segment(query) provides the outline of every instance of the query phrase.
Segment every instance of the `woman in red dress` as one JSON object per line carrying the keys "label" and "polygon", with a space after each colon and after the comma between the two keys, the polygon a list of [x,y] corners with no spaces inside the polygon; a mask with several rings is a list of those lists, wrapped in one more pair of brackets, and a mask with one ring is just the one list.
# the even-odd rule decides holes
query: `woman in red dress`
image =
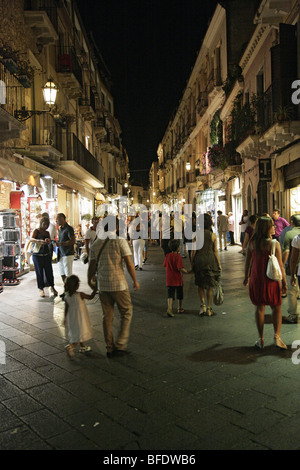
{"label": "woman in red dress", "polygon": [[[280,338],[280,333],[282,321],[281,298],[282,293],[286,293],[287,288],[284,267],[283,269],[280,244],[276,242],[275,256],[277,257],[282,273],[282,281],[275,281],[270,279],[266,276],[267,266],[272,247],[272,236],[275,232],[274,224],[271,218],[267,217],[262,217],[257,220],[255,231],[248,246],[245,267],[245,278],[243,282],[244,286],[247,286],[249,280],[249,294],[251,302],[256,306],[255,316],[259,337],[254,346],[263,349],[264,345],[264,322],[265,306],[268,305],[272,308],[272,319],[274,330],[274,341],[276,346],[282,349],[287,349],[287,347]],[[250,281],[249,278],[250,266],[251,270]]]}

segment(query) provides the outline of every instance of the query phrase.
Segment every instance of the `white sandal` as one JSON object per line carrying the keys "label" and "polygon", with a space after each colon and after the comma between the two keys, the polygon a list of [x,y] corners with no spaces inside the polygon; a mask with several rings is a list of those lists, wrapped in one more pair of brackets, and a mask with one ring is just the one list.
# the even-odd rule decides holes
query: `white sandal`
{"label": "white sandal", "polygon": [[281,349],[286,350],[288,349],[284,342],[281,339],[278,335],[275,335],[274,338],[274,342],[277,348]]}
{"label": "white sandal", "polygon": [[201,316],[205,314],[206,312],[206,306],[205,304],[201,304],[199,314]]}

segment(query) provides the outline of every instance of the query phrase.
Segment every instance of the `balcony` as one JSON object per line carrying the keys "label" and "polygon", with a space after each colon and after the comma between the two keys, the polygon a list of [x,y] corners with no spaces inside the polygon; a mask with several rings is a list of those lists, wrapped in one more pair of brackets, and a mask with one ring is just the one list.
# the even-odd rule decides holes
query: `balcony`
{"label": "balcony", "polygon": [[26,125],[17,120],[14,116],[15,111],[25,105],[25,92],[23,87],[21,87],[16,78],[7,71],[3,64],[0,63],[0,143],[12,139],[17,139],[22,137],[22,132],[26,129]]}
{"label": "balcony", "polygon": [[107,129],[107,133],[101,139],[100,143],[100,147],[102,152],[112,152],[112,135]]}
{"label": "balcony", "polygon": [[105,122],[105,118],[103,117],[96,117],[96,119],[93,126],[94,130],[94,135],[95,133],[96,138],[100,140],[106,136],[107,132]]}
{"label": "balcony", "polygon": [[94,188],[103,188],[105,184],[105,174],[104,169],[100,163],[96,159],[86,148],[82,143],[74,134],[70,133],[68,135],[68,145],[66,158],[60,162],[60,167],[68,173],[80,180],[88,184]]}
{"label": "balcony", "polygon": [[108,180],[108,193],[113,194],[117,194],[117,182],[115,177],[109,177]]}
{"label": "balcony", "polygon": [[74,99],[82,97],[83,89],[82,70],[73,47],[57,47],[56,54],[56,71],[58,75],[59,85],[62,88],[69,99]]}
{"label": "balcony", "polygon": [[79,111],[82,116],[84,121],[90,121],[95,120],[96,116],[95,95],[90,87],[89,91],[87,86],[86,88],[83,97],[79,98],[78,104],[79,106]]}
{"label": "balcony", "polygon": [[198,114],[201,116],[204,114],[208,106],[208,95],[207,91],[202,91],[199,96],[198,99],[196,107],[197,109]]}
{"label": "balcony", "polygon": [[53,43],[58,40],[58,27],[57,6],[55,0],[25,0],[24,11],[25,22],[32,30],[38,42],[43,45],[48,45]]}
{"label": "balcony", "polygon": [[32,153],[31,158],[52,163],[59,162],[63,157],[63,152],[67,145],[66,134],[63,129],[50,114],[43,114],[38,116],[33,116],[31,121],[32,127],[31,142],[29,146],[30,150]]}

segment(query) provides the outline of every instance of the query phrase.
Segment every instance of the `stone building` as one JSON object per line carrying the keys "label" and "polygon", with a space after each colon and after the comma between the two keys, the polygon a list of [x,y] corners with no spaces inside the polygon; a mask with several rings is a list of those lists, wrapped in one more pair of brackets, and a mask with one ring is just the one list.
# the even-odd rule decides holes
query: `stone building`
{"label": "stone building", "polygon": [[[111,77],[93,37],[85,31],[75,0],[0,0],[1,23],[0,28],[0,82],[1,86],[0,129],[0,193],[6,195],[1,200],[1,209],[14,209],[21,212],[23,244],[36,223],[37,213],[48,211],[52,220],[57,212],[64,212],[72,226],[81,222],[81,216],[95,213],[100,204],[123,195],[123,186],[127,179],[129,161],[127,153],[122,144],[121,129],[114,112],[114,99],[111,93]],[[57,90],[56,99],[47,104],[42,92],[52,93]]]}

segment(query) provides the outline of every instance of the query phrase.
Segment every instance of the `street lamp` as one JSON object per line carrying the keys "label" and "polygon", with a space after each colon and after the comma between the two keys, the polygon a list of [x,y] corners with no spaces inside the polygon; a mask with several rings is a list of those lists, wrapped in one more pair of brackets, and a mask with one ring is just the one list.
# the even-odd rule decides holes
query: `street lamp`
{"label": "street lamp", "polygon": [[187,162],[186,165],[186,170],[189,171],[190,171],[191,167],[191,163],[189,162]]}
{"label": "street lamp", "polygon": [[54,105],[55,103],[58,90],[57,86],[55,84],[52,79],[48,79],[48,80],[42,89],[43,89],[43,94],[45,103],[50,107]]}
{"label": "street lamp", "polygon": [[30,118],[34,115],[39,115],[50,112],[52,107],[55,103],[58,90],[57,86],[55,84],[51,78],[49,78],[43,88],[42,86],[44,100],[46,104],[50,107],[50,109],[41,111],[37,110],[26,110],[24,105],[20,110],[15,110],[15,118],[21,121],[24,121]]}

